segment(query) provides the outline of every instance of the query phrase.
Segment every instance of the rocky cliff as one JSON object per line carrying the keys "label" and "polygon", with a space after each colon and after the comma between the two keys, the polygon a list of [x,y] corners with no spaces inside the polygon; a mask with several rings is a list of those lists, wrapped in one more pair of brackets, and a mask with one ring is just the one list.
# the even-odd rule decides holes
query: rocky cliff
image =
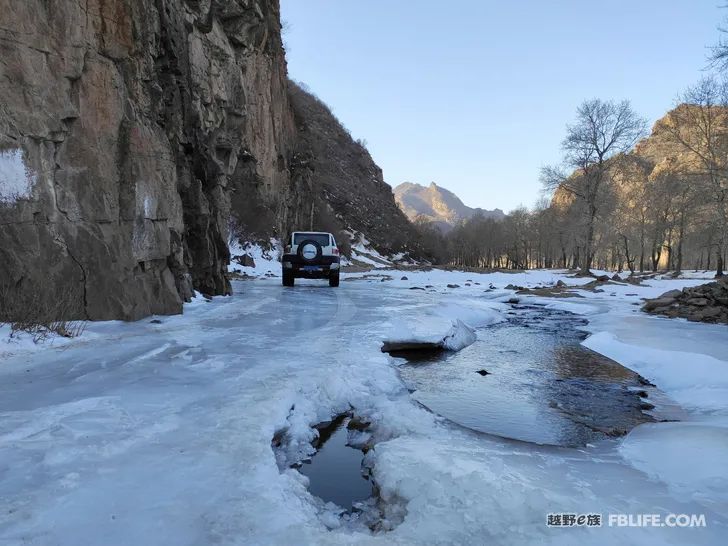
{"label": "rocky cliff", "polygon": [[385,250],[403,248],[416,234],[394,203],[391,190],[367,152],[351,138],[322,103],[288,82],[278,0],[52,0],[0,0],[0,299],[0,308],[9,307],[3,298],[14,297],[13,308],[23,307],[23,299],[72,302],[62,313],[90,319],[135,319],[154,313],[177,313],[195,289],[209,295],[227,294],[228,235],[231,224],[252,226],[261,233],[283,235],[293,227],[349,227],[364,232]]}
{"label": "rocky cliff", "polygon": [[79,315],[93,319],[119,318],[132,319],[152,313],[177,313],[194,288],[208,294],[225,294],[231,290],[225,274],[230,195],[236,192],[275,202],[280,222],[288,220],[293,185],[288,166],[293,138],[292,115],[287,103],[286,65],[280,35],[278,0],[158,0],[141,3],[129,0],[26,0],[0,0],[0,264],[2,279],[17,293],[47,289],[50,297],[60,291],[77,293]]}
{"label": "rocky cliff", "polygon": [[448,231],[460,222],[477,214],[487,218],[502,219],[506,216],[501,209],[488,210],[468,207],[455,194],[433,182],[428,187],[414,183],[406,182],[397,186],[394,190],[396,201],[410,220],[421,218],[433,223],[443,231]]}

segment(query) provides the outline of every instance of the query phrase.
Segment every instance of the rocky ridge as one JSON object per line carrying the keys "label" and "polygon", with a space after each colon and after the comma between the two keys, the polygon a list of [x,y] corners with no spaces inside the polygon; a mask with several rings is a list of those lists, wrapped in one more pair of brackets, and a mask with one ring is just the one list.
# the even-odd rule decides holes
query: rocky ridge
{"label": "rocky ridge", "polygon": [[405,182],[394,188],[395,198],[401,208],[410,220],[422,219],[433,223],[443,231],[448,231],[461,221],[477,215],[498,220],[504,219],[505,215],[501,209],[488,210],[468,207],[452,192],[432,182],[428,187],[415,183]]}

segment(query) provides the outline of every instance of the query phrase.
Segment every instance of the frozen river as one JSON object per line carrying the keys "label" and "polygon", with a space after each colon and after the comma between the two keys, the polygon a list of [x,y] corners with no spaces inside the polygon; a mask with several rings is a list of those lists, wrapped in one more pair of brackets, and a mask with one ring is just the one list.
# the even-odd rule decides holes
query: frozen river
{"label": "frozen river", "polygon": [[[641,424],[627,438],[579,438],[580,447],[547,446],[504,438],[464,428],[425,409],[400,368],[403,364],[380,352],[381,340],[402,327],[425,333],[445,331],[455,317],[477,328],[479,343],[495,343],[488,334],[500,329],[511,308],[496,291],[485,292],[490,276],[469,275],[482,283],[450,291],[436,283],[432,290],[411,290],[402,283],[359,280],[344,282],[338,290],[312,281],[285,290],[276,279],[236,282],[236,296],[187,305],[184,315],[130,323],[94,323],[79,341],[27,353],[5,354],[0,363],[0,544],[302,544],[527,543],[722,544],[728,528],[728,472],[724,470],[728,446],[726,379],[728,336],[718,328],[643,316],[623,297],[570,301],[560,307],[582,308],[595,335],[585,344],[642,373],[679,402],[686,422]],[[365,456],[380,496],[384,530],[374,533],[355,517],[339,518],[340,509],[309,494],[306,478],[290,466],[312,454],[313,426],[352,409],[371,424],[372,450]],[[671,514],[705,514],[706,528],[609,527],[607,514]],[[549,513],[602,514],[602,528],[550,528],[545,525]],[[662,386],[659,373],[648,373],[660,361],[673,368],[677,360],[702,374],[691,391],[672,373]],[[287,439],[280,451],[270,448],[276,434]],[[645,348],[639,346],[638,328],[644,329]],[[411,274],[410,285],[427,282]],[[504,397],[493,396],[493,405],[505,403]],[[722,365],[713,376],[704,370]],[[506,358],[499,365],[508,374]]]}

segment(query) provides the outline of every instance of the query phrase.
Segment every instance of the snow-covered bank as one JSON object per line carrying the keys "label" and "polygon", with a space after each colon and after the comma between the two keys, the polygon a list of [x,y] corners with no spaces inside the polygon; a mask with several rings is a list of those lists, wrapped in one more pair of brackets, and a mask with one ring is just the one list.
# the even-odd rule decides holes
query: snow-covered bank
{"label": "snow-covered bank", "polygon": [[[723,477],[723,435],[709,433],[705,427],[725,427],[727,399],[721,408],[719,392],[708,405],[708,391],[690,392],[691,356],[674,384],[661,385],[658,374],[663,355],[650,350],[679,351],[674,366],[687,354],[704,358],[703,383],[712,379],[708,356],[719,374],[727,365],[728,329],[646,316],[634,304],[647,296],[700,280],[652,280],[641,286],[604,284],[603,292],[577,291],[582,297],[553,300],[520,295],[521,300],[562,305],[583,311],[601,351],[624,350],[629,364],[687,406],[689,421],[640,426],[628,438],[582,449],[546,448],[500,439],[454,427],[411,401],[390,358],[379,350],[398,322],[421,332],[444,332],[454,319],[476,328],[478,336],[488,335],[487,324],[504,319],[508,284],[531,287],[557,283],[583,284],[589,281],[553,271],[483,274],[436,271],[381,271],[393,280],[352,275],[336,290],[315,281],[303,281],[292,289],[282,288],[278,277],[235,283],[236,296],[196,302],[183,316],[157,317],[162,323],[93,323],[81,338],[63,346],[3,357],[0,366],[0,542],[42,544],[389,544],[536,543],[559,544],[721,544],[728,524]],[[367,456],[383,498],[403,520],[388,533],[371,534],[366,528],[336,519],[336,510],[309,494],[304,477],[294,469],[278,470],[311,452],[312,426],[352,407],[375,426],[377,443]],[[708,527],[701,529],[607,527],[563,529],[545,527],[547,513],[706,513]],[[278,462],[270,441],[283,431],[292,439]],[[681,427],[690,427],[681,446]]]}

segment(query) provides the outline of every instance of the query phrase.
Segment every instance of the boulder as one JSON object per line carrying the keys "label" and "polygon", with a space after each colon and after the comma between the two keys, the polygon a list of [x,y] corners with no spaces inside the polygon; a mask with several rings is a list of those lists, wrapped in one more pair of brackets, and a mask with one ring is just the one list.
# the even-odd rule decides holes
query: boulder
{"label": "boulder", "polygon": [[670,298],[674,299],[678,297],[683,293],[681,292],[683,291],[674,289],[664,293],[659,297],[662,298]]}
{"label": "boulder", "polygon": [[658,298],[647,300],[642,308],[645,312],[667,316],[672,318],[677,317],[684,318],[692,322],[728,323],[728,282],[722,280],[682,290],[672,290],[663,294]]}
{"label": "boulder", "polygon": [[643,308],[646,311],[651,311],[655,310],[659,308],[668,308],[675,303],[675,298],[671,297],[662,297],[654,299],[648,300],[645,304]]}
{"label": "boulder", "polygon": [[235,262],[244,267],[255,267],[255,262],[252,256],[244,254],[239,256],[235,256],[233,259]]}

